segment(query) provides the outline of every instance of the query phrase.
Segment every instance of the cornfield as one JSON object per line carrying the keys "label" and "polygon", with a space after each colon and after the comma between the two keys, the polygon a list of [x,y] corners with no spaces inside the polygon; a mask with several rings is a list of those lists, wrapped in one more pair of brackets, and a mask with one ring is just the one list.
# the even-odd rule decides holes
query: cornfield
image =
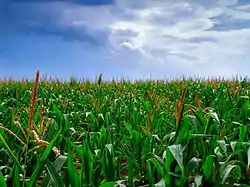
{"label": "cornfield", "polygon": [[139,81],[131,82],[123,80],[106,82],[102,80],[102,75],[96,82],[71,80],[67,82],[40,80],[38,70],[35,81],[27,81],[1,80],[0,86],[0,186],[26,187],[43,186],[98,187],[121,186],[138,187],[154,186],[159,187],[190,186],[194,187],[217,186],[250,186],[250,143],[249,139],[250,125],[250,84],[246,79],[229,81],[220,79],[208,80],[199,79],[195,80],[189,79],[166,81]]}

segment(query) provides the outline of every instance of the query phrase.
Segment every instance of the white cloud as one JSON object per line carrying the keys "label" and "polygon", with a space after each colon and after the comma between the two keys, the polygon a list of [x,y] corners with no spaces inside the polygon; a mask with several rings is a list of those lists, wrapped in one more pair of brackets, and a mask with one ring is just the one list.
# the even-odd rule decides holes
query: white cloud
{"label": "white cloud", "polygon": [[[198,1],[194,0],[179,0],[173,1],[160,0],[156,1],[148,0],[117,0],[115,6],[88,7],[78,6],[65,7],[61,17],[58,23],[63,26],[70,26],[79,29],[83,26],[100,31],[107,31],[108,35],[108,39],[106,49],[110,60],[116,62],[117,68],[122,67],[127,67],[130,74],[138,74],[138,76],[152,73],[157,76],[168,75],[169,71],[174,71],[179,74],[190,75],[198,74],[202,76],[225,76],[230,77],[238,72],[250,74],[250,64],[247,63],[250,59],[250,42],[250,28],[230,30],[230,25],[227,25],[228,30],[219,31],[213,30],[213,27],[219,24],[226,24],[225,20],[230,19],[250,19],[248,11],[250,4],[237,7],[237,0],[213,0],[209,1],[205,0]],[[133,61],[128,63],[126,59]]]}
{"label": "white cloud", "polygon": [[236,7],[237,10],[250,11],[250,4],[245,4],[247,5],[244,5]]}

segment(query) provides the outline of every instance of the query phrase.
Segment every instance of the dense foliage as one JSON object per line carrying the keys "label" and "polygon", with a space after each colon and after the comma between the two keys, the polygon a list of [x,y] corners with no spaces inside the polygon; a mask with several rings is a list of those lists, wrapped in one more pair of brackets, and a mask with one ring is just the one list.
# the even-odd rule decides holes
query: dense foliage
{"label": "dense foliage", "polygon": [[69,186],[73,187],[82,186],[156,186],[212,186],[235,185],[250,186],[250,144],[249,140],[250,122],[250,85],[245,79],[240,81],[204,80],[193,80],[189,79],[168,81],[139,81],[132,83],[128,81],[120,81],[102,82],[100,75],[98,82],[79,82],[73,79],[69,82],[49,81],[42,80],[38,83],[39,71],[35,82],[17,81],[1,81],[0,86],[0,186],[24,186]]}

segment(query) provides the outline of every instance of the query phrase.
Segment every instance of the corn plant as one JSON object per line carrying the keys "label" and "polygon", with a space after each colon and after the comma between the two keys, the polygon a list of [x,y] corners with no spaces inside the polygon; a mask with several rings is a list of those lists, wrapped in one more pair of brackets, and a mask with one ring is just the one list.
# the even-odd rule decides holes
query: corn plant
{"label": "corn plant", "polygon": [[24,80],[3,79],[0,84],[0,186],[17,186],[27,187],[40,186],[44,187],[59,186],[79,187],[114,186],[156,186],[160,187],[169,186],[250,186],[250,144],[249,140],[250,122],[250,85],[247,79],[236,80],[214,79],[196,79],[150,80],[139,80],[132,82],[124,80],[104,82],[101,75],[94,81],[81,81],[73,78],[68,82],[63,82],[59,80],[40,79],[38,70],[34,81]]}

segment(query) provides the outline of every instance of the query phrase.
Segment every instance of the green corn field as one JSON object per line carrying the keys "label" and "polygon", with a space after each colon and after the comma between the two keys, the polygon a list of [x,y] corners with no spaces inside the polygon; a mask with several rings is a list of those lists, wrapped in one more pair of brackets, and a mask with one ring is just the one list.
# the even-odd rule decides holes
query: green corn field
{"label": "green corn field", "polygon": [[191,79],[164,81],[140,81],[130,82],[125,80],[104,82],[101,75],[96,82],[72,80],[67,82],[40,80],[38,70],[35,81],[25,81],[1,80],[0,85],[0,186],[27,187],[41,186],[46,187],[54,186],[63,187],[110,187],[115,186],[144,187],[148,186],[165,187],[185,186],[200,187],[227,186],[250,186],[250,84],[246,79],[240,80],[225,80],[221,79],[211,80],[199,79],[195,80]]}

